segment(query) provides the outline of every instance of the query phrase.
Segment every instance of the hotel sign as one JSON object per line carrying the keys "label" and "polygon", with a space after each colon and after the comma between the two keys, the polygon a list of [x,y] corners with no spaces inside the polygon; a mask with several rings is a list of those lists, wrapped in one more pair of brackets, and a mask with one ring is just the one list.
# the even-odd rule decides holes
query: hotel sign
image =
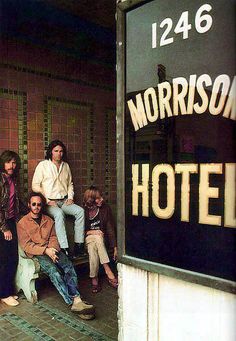
{"label": "hotel sign", "polygon": [[177,2],[169,0],[154,0],[150,1],[125,2],[118,4],[118,95],[118,183],[124,183],[118,190],[118,217],[119,226],[124,227],[119,234],[120,244],[120,261],[163,273],[198,281],[204,284],[218,286],[225,283],[232,287],[236,277],[236,162],[236,145],[235,141],[236,115],[235,95],[236,91],[235,64],[235,1],[214,0],[210,2],[183,0]]}

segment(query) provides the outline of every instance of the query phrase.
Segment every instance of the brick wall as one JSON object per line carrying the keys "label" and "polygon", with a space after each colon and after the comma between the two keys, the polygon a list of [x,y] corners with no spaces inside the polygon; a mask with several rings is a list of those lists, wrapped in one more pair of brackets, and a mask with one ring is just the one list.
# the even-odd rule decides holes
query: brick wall
{"label": "brick wall", "polygon": [[21,189],[25,197],[31,188],[31,182],[34,170],[39,161],[44,159],[45,148],[52,139],[61,139],[67,147],[69,163],[72,171],[74,182],[77,202],[81,205],[82,195],[87,186],[94,184],[99,186],[110,204],[114,207],[116,202],[116,143],[115,108],[115,73],[114,69],[106,65],[78,60],[64,55],[60,55],[43,48],[39,48],[32,45],[8,39],[0,42],[0,153],[7,148],[18,152],[22,160],[21,179]]}

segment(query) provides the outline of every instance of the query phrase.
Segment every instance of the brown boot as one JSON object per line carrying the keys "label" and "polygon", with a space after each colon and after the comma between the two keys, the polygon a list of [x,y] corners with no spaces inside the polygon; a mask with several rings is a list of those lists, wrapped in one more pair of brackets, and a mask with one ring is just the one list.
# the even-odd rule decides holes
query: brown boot
{"label": "brown boot", "polygon": [[95,314],[82,314],[78,313],[77,316],[82,319],[85,320],[93,320],[95,318]]}
{"label": "brown boot", "polygon": [[85,315],[94,315],[95,310],[93,305],[89,304],[86,303],[81,300],[80,302],[76,301],[73,302],[71,309],[72,311],[77,312],[80,314]]}

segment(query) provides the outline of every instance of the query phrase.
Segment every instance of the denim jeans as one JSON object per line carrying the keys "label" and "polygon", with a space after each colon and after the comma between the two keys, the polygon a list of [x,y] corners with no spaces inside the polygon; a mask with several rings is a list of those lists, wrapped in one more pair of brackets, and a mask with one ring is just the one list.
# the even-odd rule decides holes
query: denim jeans
{"label": "denim jeans", "polygon": [[71,215],[75,217],[74,234],[74,243],[84,243],[84,209],[79,206],[75,204],[67,205],[66,206],[65,201],[57,201],[57,206],[52,206],[48,205],[47,210],[48,214],[55,220],[55,228],[58,240],[61,248],[68,248],[68,242],[65,225],[65,221],[66,215]]}
{"label": "denim jeans", "polygon": [[52,259],[49,256],[45,255],[33,256],[39,260],[42,271],[46,273],[50,278],[51,281],[58,291],[63,298],[66,303],[70,305],[73,301],[73,297],[80,296],[78,289],[78,279],[72,263],[61,250],[58,254],[58,263],[53,263]]}

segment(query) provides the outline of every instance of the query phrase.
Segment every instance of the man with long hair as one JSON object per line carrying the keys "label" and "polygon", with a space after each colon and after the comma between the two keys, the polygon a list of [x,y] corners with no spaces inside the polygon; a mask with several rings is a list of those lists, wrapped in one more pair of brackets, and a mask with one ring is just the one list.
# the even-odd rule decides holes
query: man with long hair
{"label": "man with long hair", "polygon": [[36,167],[32,182],[32,190],[43,194],[46,199],[47,205],[46,209],[49,215],[54,218],[57,237],[61,248],[68,256],[69,249],[65,225],[65,219],[66,215],[71,215],[75,217],[74,232],[74,257],[84,253],[84,210],[73,202],[74,195],[74,189],[70,167],[67,162],[67,153],[65,145],[59,140],[54,140],[49,145],[46,153],[45,160],[40,162]]}
{"label": "man with long hair", "polygon": [[95,316],[94,306],[82,300],[78,288],[78,279],[72,263],[63,252],[61,252],[54,226],[54,221],[48,216],[43,214],[43,205],[45,200],[41,193],[36,193],[32,192],[29,196],[28,205],[30,212],[21,219],[17,224],[17,228],[19,243],[22,248],[30,258],[34,257],[37,258],[41,267],[42,271],[46,273],[68,306],[70,306],[72,311],[77,313],[80,318],[88,320],[93,319]]}
{"label": "man with long hair", "polygon": [[15,289],[14,286],[14,282],[18,261],[18,253],[16,227],[16,221],[19,215],[19,200],[16,181],[20,166],[20,158],[14,151],[6,150],[0,155],[0,298],[2,302],[10,306],[15,306],[19,304],[17,300],[18,297],[14,294]]}

